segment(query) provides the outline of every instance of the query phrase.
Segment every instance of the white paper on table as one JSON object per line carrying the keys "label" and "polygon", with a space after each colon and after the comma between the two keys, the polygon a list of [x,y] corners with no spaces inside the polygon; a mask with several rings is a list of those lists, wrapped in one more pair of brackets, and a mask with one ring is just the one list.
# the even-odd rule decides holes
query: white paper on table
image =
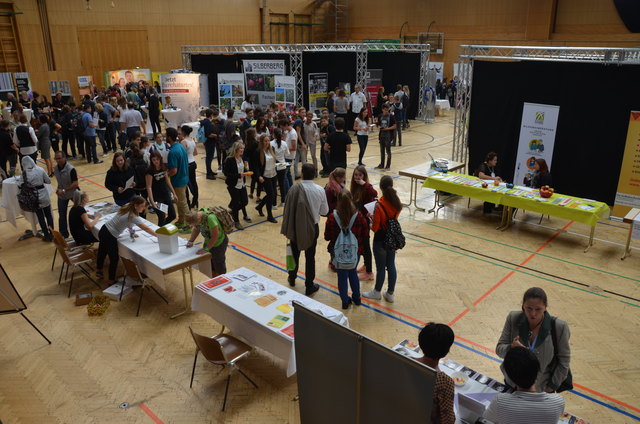
{"label": "white paper on table", "polygon": [[134,176],[131,176],[127,181],[124,188],[126,189],[135,187]]}
{"label": "white paper on table", "polygon": [[632,238],[636,239],[640,239],[640,214],[638,214],[634,219],[633,223],[632,224]]}
{"label": "white paper on table", "polygon": [[371,215],[373,215],[375,210],[375,205],[376,207],[377,200],[376,200],[374,201],[373,201],[364,205],[366,209],[369,213]]}
{"label": "white paper on table", "polygon": [[168,205],[163,203],[157,202],[156,201],[157,209],[166,214],[167,212],[168,214]]}

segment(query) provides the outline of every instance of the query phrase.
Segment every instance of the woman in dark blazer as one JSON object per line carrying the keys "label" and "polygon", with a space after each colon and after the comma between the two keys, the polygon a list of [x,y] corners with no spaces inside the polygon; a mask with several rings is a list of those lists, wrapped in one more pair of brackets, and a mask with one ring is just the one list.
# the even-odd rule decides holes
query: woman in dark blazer
{"label": "woman in dark blazer", "polygon": [[231,214],[234,220],[235,226],[239,231],[245,228],[239,223],[239,211],[242,210],[243,214],[243,218],[247,223],[252,221],[247,215],[246,208],[248,201],[244,178],[246,170],[246,163],[243,158],[244,150],[244,143],[241,141],[235,141],[229,151],[229,155],[225,160],[223,164],[223,170],[228,191],[230,195],[231,199],[228,206],[231,210]]}

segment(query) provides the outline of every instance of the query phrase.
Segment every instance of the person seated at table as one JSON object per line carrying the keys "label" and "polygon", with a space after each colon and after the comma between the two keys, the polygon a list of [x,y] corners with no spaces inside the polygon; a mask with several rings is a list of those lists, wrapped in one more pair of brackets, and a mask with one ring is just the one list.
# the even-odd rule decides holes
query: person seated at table
{"label": "person seated at table", "polygon": [[[502,182],[502,178],[496,175],[496,167],[498,160],[498,155],[494,152],[489,152],[486,156],[484,162],[478,167],[474,173],[474,175],[481,179],[486,180],[492,180],[496,182]],[[488,202],[484,202],[483,207],[483,213],[491,213],[493,210],[495,205]]]}
{"label": "person seated at table", "polygon": [[74,206],[70,209],[68,218],[70,232],[74,240],[77,245],[88,245],[98,241],[90,231],[100,219],[102,215],[98,212],[91,219],[85,209],[85,207],[89,201],[89,197],[87,193],[80,190],[75,190],[73,198]]}
{"label": "person seated at table", "polygon": [[174,105],[172,104],[172,100],[170,96],[166,96],[165,99],[165,103],[163,109],[167,110],[171,109],[175,109]]}
{"label": "person seated at table", "polygon": [[226,251],[229,241],[228,237],[225,233],[222,225],[215,214],[203,208],[197,211],[192,210],[187,213],[185,217],[185,223],[193,229],[186,248],[191,248],[194,244],[195,240],[199,234],[203,234],[204,240],[203,247],[195,253],[202,254],[209,252],[211,256],[212,277],[227,273],[226,264]]}
{"label": "person seated at table", "polygon": [[425,356],[416,359],[437,371],[430,423],[449,424],[455,424],[454,401],[454,382],[448,375],[438,369],[438,364],[440,359],[445,357],[449,352],[454,340],[454,332],[450,327],[444,324],[430,322],[421,330],[418,339],[420,348]]}
{"label": "person seated at table", "polygon": [[495,396],[482,417],[496,424],[527,424],[531,423],[542,424],[556,424],[565,407],[565,402],[561,395],[554,393],[541,393],[536,390],[536,378],[539,372],[540,364],[535,354],[525,347],[515,347],[508,352],[504,359],[503,366],[510,380],[516,384],[516,391],[512,393],[500,393]]}
{"label": "person seated at table", "polygon": [[[543,289],[536,287],[531,287],[523,294],[521,311],[512,311],[508,315],[496,347],[496,352],[499,357],[504,358],[510,350],[519,347],[526,347],[535,354],[540,364],[540,370],[536,379],[536,386],[538,391],[555,392],[566,379],[569,373],[571,352],[569,343],[570,331],[568,324],[564,321],[551,316],[547,310],[548,305],[547,296]],[[507,384],[515,386],[502,365]]]}
{"label": "person seated at table", "polygon": [[543,186],[552,186],[552,178],[545,160],[541,158],[536,158],[534,165],[534,171],[531,179],[525,179],[524,183],[528,186],[535,189],[539,189]]}
{"label": "person seated at table", "polygon": [[134,177],[135,174],[133,168],[129,167],[122,152],[116,152],[114,155],[111,168],[107,172],[105,179],[105,186],[108,190],[112,191],[115,203],[119,206],[125,206],[135,195],[135,191],[133,190],[134,182],[127,187],[127,181]]}
{"label": "person seated at table", "polygon": [[118,238],[123,231],[128,228],[135,238],[139,236],[133,233],[133,225],[137,225],[142,230],[155,237],[155,233],[145,222],[139,215],[145,211],[147,204],[146,200],[140,196],[134,196],[131,201],[120,208],[116,215],[104,224],[99,232],[99,244],[96,267],[96,277],[103,278],[103,268],[105,257],[109,256],[108,278],[110,283],[115,282],[117,268],[119,259],[118,242]]}

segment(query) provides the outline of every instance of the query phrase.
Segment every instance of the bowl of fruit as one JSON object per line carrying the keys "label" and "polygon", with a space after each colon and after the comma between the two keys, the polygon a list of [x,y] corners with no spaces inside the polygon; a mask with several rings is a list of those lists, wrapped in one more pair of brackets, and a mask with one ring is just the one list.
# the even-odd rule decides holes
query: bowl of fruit
{"label": "bowl of fruit", "polygon": [[554,191],[555,190],[547,185],[544,186],[542,186],[539,190],[540,196],[544,198],[549,198],[553,195]]}

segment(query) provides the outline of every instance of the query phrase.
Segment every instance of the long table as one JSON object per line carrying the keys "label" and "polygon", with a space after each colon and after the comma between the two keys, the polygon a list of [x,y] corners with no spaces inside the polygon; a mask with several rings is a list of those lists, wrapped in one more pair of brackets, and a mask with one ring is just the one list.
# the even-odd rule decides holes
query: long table
{"label": "long table", "polygon": [[[193,290],[193,266],[197,266],[200,271],[207,275],[211,275],[210,253],[197,254],[198,247],[187,248],[185,239],[179,237],[179,251],[173,254],[160,253],[157,238],[137,228],[138,237],[132,240],[126,229],[118,238],[119,255],[135,262],[142,273],[146,274],[157,286],[166,291],[167,286],[166,275],[180,270],[182,275],[184,294],[185,309],[171,318],[179,316],[189,311],[189,292],[186,277],[188,271],[192,292]],[[111,202],[101,202],[85,207],[87,213],[92,215],[99,211],[106,212],[117,209]],[[99,231],[105,223],[113,217],[115,213],[104,214],[91,230],[97,239]],[[153,229],[159,228],[156,224],[145,220],[145,224]]]}
{"label": "long table", "polygon": [[[475,423],[477,416],[482,416],[482,412],[489,404],[495,395],[502,392],[508,391],[508,388],[498,380],[488,377],[453,360],[444,358],[440,360],[438,369],[451,377],[455,374],[460,373],[466,374],[469,378],[462,386],[455,385],[455,397],[454,408],[456,415],[456,424],[460,424]],[[390,348],[393,350],[406,356],[416,359],[421,358],[423,355],[417,343],[405,340]],[[572,423],[589,424],[586,420],[579,418],[568,412],[564,412],[558,420],[558,424],[567,424]],[[460,397],[461,394],[469,397],[476,401],[472,404],[478,409],[470,410],[466,409],[466,402],[461,402]]]}
{"label": "long table", "polygon": [[585,251],[593,245],[595,227],[599,219],[608,217],[610,212],[609,207],[604,203],[588,199],[584,199],[567,195],[555,193],[549,198],[542,198],[537,190],[526,187],[516,186],[511,189],[507,188],[505,183],[501,183],[497,186],[490,183],[486,189],[481,186],[484,181],[476,177],[452,172],[446,173],[431,171],[425,181],[423,187],[436,189],[435,205],[440,208],[440,192],[447,192],[505,206],[503,210],[502,222],[498,229],[503,230],[509,227],[512,223],[513,210],[517,208],[578,222],[591,226],[591,232],[588,245]]}
{"label": "long table", "polygon": [[[403,205],[407,207],[411,206],[412,203],[416,210],[423,211],[427,209],[417,206],[417,192],[419,185],[418,181],[424,181],[430,173],[431,169],[431,162],[427,163],[421,164],[410,168],[404,169],[399,171],[399,175],[409,177],[411,182],[409,202]],[[448,169],[451,171],[455,171],[464,168],[465,163],[449,160],[449,164]]]}
{"label": "long table", "polygon": [[296,300],[305,306],[318,312],[327,318],[344,326],[348,326],[348,320],[343,313],[271,280],[246,268],[240,268],[197,285],[192,298],[192,310],[205,313],[224,326],[230,329],[233,334],[247,340],[250,345],[257,346],[284,360],[287,364],[286,377],[296,374],[296,366],[294,344],[294,322],[292,302]]}

